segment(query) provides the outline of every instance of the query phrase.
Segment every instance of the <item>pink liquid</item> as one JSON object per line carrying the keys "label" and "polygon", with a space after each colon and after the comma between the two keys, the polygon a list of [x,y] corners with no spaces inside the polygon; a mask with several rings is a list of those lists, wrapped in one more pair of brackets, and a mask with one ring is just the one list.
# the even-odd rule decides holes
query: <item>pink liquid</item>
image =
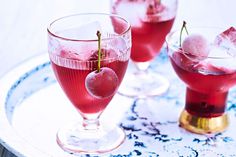
{"label": "pink liquid", "polygon": [[[62,58],[53,56],[51,56],[51,61],[54,72],[57,79],[60,85],[73,105],[81,112],[85,114],[89,114],[102,112],[106,107],[111,100],[114,95],[110,96],[106,98],[96,98],[90,95],[86,89],[85,86],[85,79],[88,74],[93,71],[96,70],[97,66],[97,61],[91,62],[88,64],[84,63],[87,61],[76,62],[78,67],[79,68],[72,68],[71,66],[67,66],[73,64],[75,59],[68,59],[66,60],[72,64],[62,65],[58,65],[61,59],[61,63],[63,63]],[[119,80],[119,84],[121,82],[123,78],[128,64],[128,60],[124,61],[121,61],[117,59],[108,60],[104,61],[101,62],[101,67],[108,67],[114,70],[114,71],[117,75]],[[52,58],[56,58],[60,60],[59,61],[55,59]],[[91,58],[92,61],[95,58]]]}
{"label": "pink liquid", "polygon": [[215,117],[219,116],[223,114],[225,110],[227,101],[227,97],[229,88],[236,84],[236,72],[228,72],[222,69],[208,65],[207,66],[203,65],[201,68],[207,69],[206,73],[201,73],[195,69],[190,66],[186,67],[187,64],[190,64],[188,59],[184,55],[179,53],[180,52],[175,52],[171,58],[171,62],[173,66],[175,71],[182,81],[183,81],[187,84],[186,101],[185,108],[190,114],[201,117]]}
{"label": "pink liquid", "polygon": [[[119,0],[114,4],[113,9],[113,13],[115,13],[121,15],[125,17],[129,20],[131,24],[132,38],[131,59],[135,62],[146,62],[151,60],[155,58],[154,57],[158,55],[163,44],[166,36],[170,31],[174,22],[175,17],[173,15],[170,19],[169,17],[164,19],[155,20],[143,21],[140,17],[140,10],[142,10],[145,5],[143,2],[120,0]],[[143,12],[143,16],[147,13]]]}
{"label": "pink liquid", "polygon": [[156,22],[142,22],[142,26],[141,27],[137,27],[133,26],[131,30],[132,32],[132,44],[131,55],[131,59],[136,62],[144,62],[152,60],[155,56],[159,54],[161,48],[165,40],[166,35],[167,35],[172,27],[174,20],[175,19],[169,19],[171,20]]}

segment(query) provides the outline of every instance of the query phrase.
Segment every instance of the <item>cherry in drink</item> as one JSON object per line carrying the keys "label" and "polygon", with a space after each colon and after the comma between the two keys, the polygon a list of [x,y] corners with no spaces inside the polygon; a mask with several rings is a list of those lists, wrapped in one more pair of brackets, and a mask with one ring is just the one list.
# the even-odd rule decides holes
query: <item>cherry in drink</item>
{"label": "cherry in drink", "polygon": [[165,40],[166,35],[168,34],[172,27],[174,20],[174,18],[168,20],[164,21],[160,21],[154,22],[156,21],[142,22],[141,20],[141,25],[142,26],[138,27],[133,26],[132,29],[133,41],[132,39],[133,44],[131,53],[131,57],[132,61],[139,63],[152,61],[160,52],[160,50]]}
{"label": "cherry in drink", "polygon": [[[221,29],[211,28],[197,28],[199,29],[190,28],[188,30],[190,34],[184,36],[183,31],[172,32],[167,37],[168,49],[168,53],[172,65],[177,75],[187,86],[186,93],[185,108],[180,117],[180,125],[189,131],[202,134],[219,132],[225,130],[228,125],[228,117],[226,112],[227,100],[227,96],[230,88],[236,84],[236,65],[234,61],[236,52],[235,50],[236,44],[227,36],[236,32],[236,30],[231,28],[225,31]],[[182,41],[180,41],[181,37],[182,36]],[[236,39],[235,35],[234,39]]]}
{"label": "cherry in drink", "polygon": [[[171,29],[174,22],[175,16],[175,11],[171,12],[163,2],[153,1],[151,2],[147,1],[143,1],[135,0],[137,1],[129,0],[117,0],[113,6],[113,12],[121,15],[127,17],[130,22],[132,26],[132,43],[133,43],[131,51],[131,59],[135,62],[147,62],[153,60],[159,52],[165,40],[166,35],[168,34]],[[131,7],[133,9],[127,9]]]}
{"label": "cherry in drink", "polygon": [[[57,19],[48,26],[48,50],[52,68],[58,82],[65,94],[82,118],[82,121],[77,122],[72,122],[58,130],[57,135],[57,142],[60,147],[67,152],[76,154],[83,153],[104,153],[113,150],[122,144],[125,139],[125,134],[122,128],[108,124],[100,123],[99,118],[117,91],[122,81],[126,71],[130,55],[131,43],[131,29],[130,25],[126,20],[119,16],[110,14],[94,13],[86,13],[80,14],[72,15]],[[64,113],[65,117],[68,113]]]}
{"label": "cherry in drink", "polygon": [[[111,100],[115,93],[114,91],[109,95],[103,94],[112,87],[109,86],[117,85],[116,81],[114,81],[109,84],[106,80],[102,80],[97,83],[103,83],[100,93],[101,93],[101,97],[90,94],[86,87],[85,81],[88,74],[92,72],[97,69],[98,59],[96,48],[95,50],[83,50],[86,51],[90,51],[91,56],[88,56],[86,61],[81,60],[77,54],[71,55],[69,51],[63,50],[56,55],[51,54],[51,61],[53,69],[59,83],[67,96],[71,102],[82,115],[87,114],[97,114],[102,112],[106,107]],[[113,70],[117,74],[118,86],[122,80],[126,70],[128,64],[128,60],[123,61],[118,58],[118,53],[111,49],[107,50],[103,49],[102,52],[103,57],[101,63],[101,67],[107,67]],[[60,63],[65,63],[64,65]],[[88,64],[85,63],[88,62]]]}
{"label": "cherry in drink", "polygon": [[[160,52],[165,40],[166,35],[169,33],[173,25],[175,19],[177,6],[177,0],[161,0],[163,1],[155,0],[113,0],[112,3],[112,12],[120,15],[127,18],[131,24],[132,38],[131,59],[139,71],[134,73],[135,76],[129,76],[125,81],[124,85],[128,85],[120,89],[120,93],[129,96],[142,96],[140,97],[159,95],[164,93],[169,87],[169,83],[166,79],[159,75],[147,71],[150,64]],[[134,78],[136,83],[133,86],[131,82]]]}
{"label": "cherry in drink", "polygon": [[[229,71],[215,67],[212,67],[212,65],[201,65],[187,69],[183,69],[178,63],[181,60],[186,59],[186,57],[174,54],[173,57],[175,58],[171,58],[171,62],[175,71],[182,81],[183,80],[187,85],[186,100],[186,105],[185,107],[186,111],[193,115],[203,117],[209,117],[207,118],[217,117],[223,115],[225,111],[227,100],[227,96],[229,88],[233,86],[236,82],[235,77],[236,79],[236,71]],[[180,52],[174,52],[177,53],[182,53]]]}

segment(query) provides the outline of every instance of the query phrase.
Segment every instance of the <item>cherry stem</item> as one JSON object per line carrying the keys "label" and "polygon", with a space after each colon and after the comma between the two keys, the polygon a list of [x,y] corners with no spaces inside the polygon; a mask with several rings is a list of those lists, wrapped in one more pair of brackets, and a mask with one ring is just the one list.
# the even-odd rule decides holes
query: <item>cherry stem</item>
{"label": "cherry stem", "polygon": [[97,34],[98,40],[98,61],[97,72],[100,72],[101,66],[101,35],[100,31],[97,31],[96,36]]}
{"label": "cherry stem", "polygon": [[183,24],[181,28],[180,35],[180,42],[179,40],[180,44],[180,48],[182,46],[181,44],[182,42],[182,38],[183,30],[184,28],[188,36],[188,34],[189,34],[186,26],[186,22],[184,21],[183,20]]}

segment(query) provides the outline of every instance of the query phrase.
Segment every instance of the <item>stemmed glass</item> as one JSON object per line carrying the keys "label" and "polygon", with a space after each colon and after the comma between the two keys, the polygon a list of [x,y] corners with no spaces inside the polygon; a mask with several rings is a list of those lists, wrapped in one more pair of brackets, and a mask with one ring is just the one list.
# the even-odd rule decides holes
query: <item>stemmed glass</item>
{"label": "stemmed glass", "polygon": [[[147,70],[150,64],[160,52],[164,42],[167,34],[171,29],[175,19],[177,7],[177,0],[111,0],[111,12],[122,16],[126,18],[131,24],[132,38],[131,59],[135,66],[135,71],[127,74],[119,90],[120,94],[132,97],[144,97],[160,95],[167,91],[169,86],[168,80],[160,74]],[[155,68],[161,68],[160,66]]]}
{"label": "stemmed glass", "polygon": [[81,122],[76,122],[61,128],[57,134],[57,142],[61,148],[68,152],[77,153],[103,153],[115,149],[124,141],[125,137],[124,131],[118,126],[114,127],[110,124],[100,124],[99,119],[100,116],[111,100],[116,93],[121,82],[125,74],[127,68],[130,55],[131,41],[131,35],[130,24],[124,19],[117,15],[98,13],[83,13],[60,18],[52,22],[48,28],[48,50],[51,63],[56,78],[62,89],[68,98],[82,117],[83,121]]}
{"label": "stemmed glass", "polygon": [[[202,134],[207,134],[220,132],[225,130],[228,126],[229,122],[226,110],[227,102],[227,98],[230,88],[236,84],[236,64],[235,59],[236,49],[231,45],[236,38],[235,34],[236,30],[232,28],[225,31],[223,29],[212,27],[201,27],[196,28],[188,28],[187,31],[190,34],[185,33],[184,29],[172,32],[168,34],[166,39],[168,47],[167,48],[169,57],[174,70],[179,78],[187,85],[186,92],[185,107],[179,118],[180,126],[191,132]],[[183,25],[182,29],[187,27]],[[230,41],[231,37],[233,41]]]}

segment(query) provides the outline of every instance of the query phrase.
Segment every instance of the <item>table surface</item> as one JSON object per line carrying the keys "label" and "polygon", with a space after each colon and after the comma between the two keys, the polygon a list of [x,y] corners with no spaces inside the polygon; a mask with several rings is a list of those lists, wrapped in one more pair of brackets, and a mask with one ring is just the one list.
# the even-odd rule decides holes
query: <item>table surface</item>
{"label": "table surface", "polygon": [[[0,0],[0,77],[2,75],[28,58],[36,55],[40,53],[46,53],[47,47],[47,36],[46,29],[49,22],[56,18],[66,15],[82,12],[109,12],[109,8],[110,0],[92,0],[88,1],[78,0],[69,0],[65,1],[51,0],[50,1],[46,0],[35,1],[31,0]],[[180,26],[183,20],[187,21],[191,25],[217,26],[222,27],[236,26],[236,14],[235,10],[236,2],[235,0],[195,0],[179,0],[179,5],[176,20],[173,29]],[[5,157],[8,156],[13,156],[2,147],[0,147],[0,155]]]}

